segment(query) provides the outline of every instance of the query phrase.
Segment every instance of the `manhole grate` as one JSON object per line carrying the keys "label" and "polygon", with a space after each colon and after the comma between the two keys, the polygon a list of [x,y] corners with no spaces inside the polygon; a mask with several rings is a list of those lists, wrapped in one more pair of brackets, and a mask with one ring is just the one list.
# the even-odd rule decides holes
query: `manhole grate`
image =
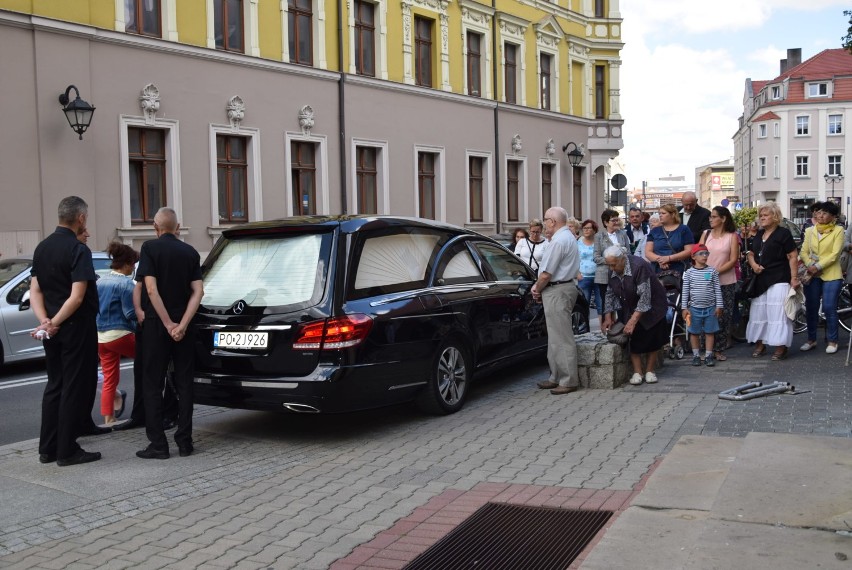
{"label": "manhole grate", "polygon": [[613,514],[609,511],[577,510],[489,503],[479,509],[449,534],[405,566],[405,570],[467,569],[472,568],[494,570],[563,570],[571,564]]}

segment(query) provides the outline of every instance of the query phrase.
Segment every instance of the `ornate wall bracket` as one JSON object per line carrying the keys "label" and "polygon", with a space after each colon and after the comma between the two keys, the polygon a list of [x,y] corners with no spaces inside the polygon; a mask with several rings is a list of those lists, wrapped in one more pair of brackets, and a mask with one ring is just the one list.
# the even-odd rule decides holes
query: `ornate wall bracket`
{"label": "ornate wall bracket", "polygon": [[227,117],[232,130],[235,131],[239,131],[243,119],[245,115],[245,105],[243,100],[237,94],[229,99],[226,108]]}
{"label": "ornate wall bracket", "polygon": [[140,96],[140,106],[144,116],[146,124],[153,125],[156,120],[156,114],[160,107],[160,93],[158,88],[152,83],[148,83],[143,89]]}
{"label": "ornate wall bracket", "polygon": [[522,150],[522,140],[520,134],[515,134],[512,138],[511,145],[512,151],[515,156]]}
{"label": "ornate wall bracket", "polygon": [[311,106],[305,105],[299,110],[298,117],[300,127],[302,131],[303,135],[311,135],[310,131],[314,126],[314,112]]}

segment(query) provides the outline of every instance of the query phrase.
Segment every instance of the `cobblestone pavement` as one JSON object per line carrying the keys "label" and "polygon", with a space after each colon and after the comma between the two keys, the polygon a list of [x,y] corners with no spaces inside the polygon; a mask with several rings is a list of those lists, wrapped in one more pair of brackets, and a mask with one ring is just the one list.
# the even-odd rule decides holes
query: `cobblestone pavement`
{"label": "cobblestone pavement", "polygon": [[[206,408],[196,410],[197,455],[155,462],[136,459],[133,453],[144,446],[143,431],[121,432],[82,441],[87,449],[105,452],[101,462],[70,468],[39,465],[35,440],[0,448],[0,568],[277,568],[324,569],[447,490],[466,491],[482,483],[509,484],[629,491],[682,434],[741,436],[750,431],[771,431],[850,437],[849,369],[842,366],[846,354],[793,353],[783,362],[750,358],[750,348],[741,344],[729,351],[730,359],[712,368],[690,366],[690,360],[666,361],[657,384],[607,391],[587,390],[558,398],[533,386],[547,374],[541,361],[502,371],[478,383],[463,411],[448,417],[425,417],[406,406],[365,413],[334,416],[290,416]],[[753,380],[788,380],[804,393],[737,402],[718,400],[718,391]]]}

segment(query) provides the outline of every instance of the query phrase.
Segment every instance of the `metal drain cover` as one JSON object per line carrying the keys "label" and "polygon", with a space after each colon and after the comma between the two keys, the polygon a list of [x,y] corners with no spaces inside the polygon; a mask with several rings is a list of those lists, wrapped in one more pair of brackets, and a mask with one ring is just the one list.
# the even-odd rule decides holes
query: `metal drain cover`
{"label": "metal drain cover", "polygon": [[609,511],[578,510],[514,505],[500,503],[487,503],[442,539],[405,566],[405,570],[468,569],[507,570],[564,570],[572,563],[613,514]]}

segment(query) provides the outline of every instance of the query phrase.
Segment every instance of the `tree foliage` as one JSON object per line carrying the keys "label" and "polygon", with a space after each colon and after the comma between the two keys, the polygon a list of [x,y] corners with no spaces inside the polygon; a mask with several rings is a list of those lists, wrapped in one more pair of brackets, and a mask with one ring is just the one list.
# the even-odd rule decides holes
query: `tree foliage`
{"label": "tree foliage", "polygon": [[733,212],[732,216],[737,228],[750,224],[756,220],[758,211],[756,207],[747,207],[737,211]]}
{"label": "tree foliage", "polygon": [[843,15],[849,18],[849,24],[846,36],[841,38],[842,42],[842,47],[848,51],[852,52],[852,10],[844,10]]}

